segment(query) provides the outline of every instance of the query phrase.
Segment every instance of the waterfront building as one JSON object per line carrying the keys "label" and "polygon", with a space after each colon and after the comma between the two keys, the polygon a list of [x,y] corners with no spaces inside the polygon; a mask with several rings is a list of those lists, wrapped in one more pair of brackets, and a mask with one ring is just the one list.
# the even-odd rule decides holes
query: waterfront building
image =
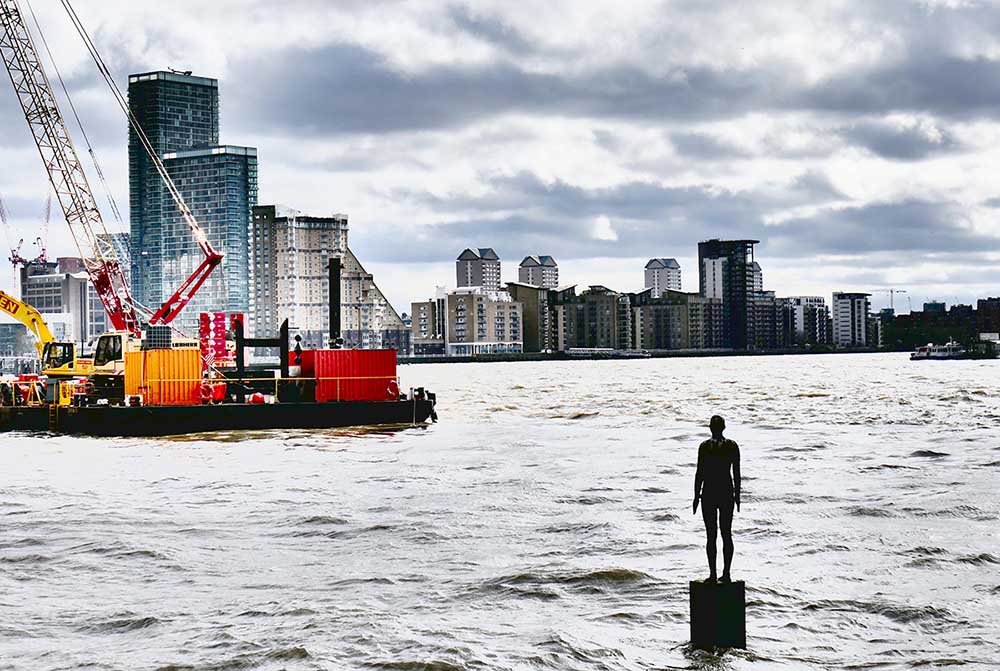
{"label": "waterfront building", "polygon": [[528,256],[523,259],[518,269],[518,281],[523,284],[550,289],[558,288],[559,276],[558,266],[553,257],[542,255],[540,256]]}
{"label": "waterfront building", "polygon": [[714,239],[698,243],[700,292],[703,296],[721,300],[723,309],[723,336],[724,346],[739,350],[753,349],[760,335],[754,325],[754,294],[762,284],[762,276],[759,265],[754,261],[754,246],[760,241],[754,240],[725,240]]}
{"label": "waterfront building", "polygon": [[502,291],[492,291],[476,286],[458,288],[446,295],[447,322],[446,335],[446,354],[453,356],[468,356],[480,354],[513,353],[523,353],[522,304],[513,300],[508,292]]}
{"label": "waterfront building", "polygon": [[457,287],[481,287],[487,291],[499,291],[501,279],[501,262],[495,251],[491,248],[480,248],[476,250],[467,247],[458,257],[456,261],[456,271]]}
{"label": "waterfront building", "polygon": [[934,301],[930,301],[923,304],[923,311],[926,313],[937,313],[942,314],[947,312],[947,307],[944,302]]}
{"label": "waterfront building", "polygon": [[[173,324],[190,333],[196,330],[199,311],[247,312],[249,308],[249,232],[252,208],[257,202],[257,149],[219,144],[219,108],[217,80],[185,74],[159,71],[129,76],[129,107],[213,246],[225,256],[220,267],[213,272]],[[156,310],[190,275],[204,258],[133,128],[129,132],[129,165],[133,294],[140,303]]]}
{"label": "waterfront building", "polygon": [[[74,257],[61,257],[54,262],[30,261],[20,269],[20,299],[40,312],[54,334],[58,331],[63,334],[63,338],[71,340],[82,349],[107,330],[107,319],[104,307],[85,272],[82,259]],[[65,326],[53,326],[60,323]]]}
{"label": "waterfront building", "polygon": [[834,292],[832,306],[833,336],[834,344],[840,347],[863,347],[868,345],[868,318],[870,311],[869,293]]}
{"label": "waterfront building", "polygon": [[911,350],[929,343],[943,344],[951,340],[966,344],[977,342],[984,331],[980,330],[981,322],[984,316],[982,309],[976,310],[970,305],[954,305],[945,312],[935,310],[913,311],[907,314],[897,315],[886,315],[884,309],[879,316],[882,345],[892,349]]}
{"label": "waterfront building", "polygon": [[781,333],[779,339],[785,347],[797,346],[827,344],[829,340],[828,324],[829,312],[823,297],[815,296],[792,296],[777,299],[779,318],[779,329]]}
{"label": "waterfront building", "polygon": [[644,279],[644,287],[652,290],[654,297],[658,297],[668,290],[681,292],[682,288],[680,264],[673,258],[654,258],[649,260],[645,266]]}
{"label": "waterfront building", "polygon": [[366,270],[348,246],[342,259],[341,288],[341,333],[345,347],[360,349],[395,349],[400,354],[409,354],[411,347],[411,329],[405,326],[402,319],[375,283],[373,275]]}
{"label": "waterfront building", "polygon": [[260,337],[273,337],[283,320],[288,318],[290,327],[297,329],[304,342],[315,347],[327,347],[329,338],[329,263],[331,258],[343,258],[348,246],[348,217],[345,213],[326,216],[311,216],[282,205],[254,206],[250,238],[250,279],[251,295],[250,316],[251,332]]}
{"label": "waterfront building", "polygon": [[990,297],[983,299],[978,299],[976,308],[977,326],[979,333],[1000,333],[1000,297]]}
{"label": "waterfront building", "polygon": [[438,287],[434,298],[411,304],[412,321],[411,326],[411,333],[412,353],[417,356],[426,355],[445,355],[445,336],[448,319],[448,313],[446,308],[447,290],[442,287]]}
{"label": "waterfront building", "polygon": [[329,265],[331,259],[341,259],[341,288],[340,332],[345,347],[369,349],[388,348],[403,354],[410,354],[411,329],[393,307],[349,247],[348,215],[312,216],[282,205],[254,206],[250,234],[250,330],[259,337],[274,337],[285,318],[301,338],[303,348],[325,348],[330,346],[330,320]]}
{"label": "waterfront building", "polygon": [[778,303],[774,291],[755,290],[749,295],[748,316],[748,325],[752,333],[747,349],[756,350],[766,350],[782,348],[786,345],[781,336],[780,322],[778,312]]}
{"label": "waterfront building", "polygon": [[577,295],[574,286],[557,289],[552,296],[554,338],[556,349],[563,351],[574,348],[601,348],[624,349],[631,347],[632,335],[632,319],[629,298],[600,285],[593,285]]}
{"label": "waterfront building", "polygon": [[525,352],[545,352],[555,350],[555,335],[552,325],[551,297],[552,289],[521,282],[507,282],[507,290],[513,300],[522,304],[523,339]]}

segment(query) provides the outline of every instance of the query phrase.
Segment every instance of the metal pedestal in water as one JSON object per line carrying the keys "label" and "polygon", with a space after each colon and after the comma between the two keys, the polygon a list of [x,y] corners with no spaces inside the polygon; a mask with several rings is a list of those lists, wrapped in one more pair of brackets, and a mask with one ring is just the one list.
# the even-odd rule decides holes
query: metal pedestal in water
{"label": "metal pedestal in water", "polygon": [[721,648],[746,648],[745,601],[745,582],[739,581],[726,583],[699,581],[689,581],[690,603],[690,625],[691,645],[698,649]]}

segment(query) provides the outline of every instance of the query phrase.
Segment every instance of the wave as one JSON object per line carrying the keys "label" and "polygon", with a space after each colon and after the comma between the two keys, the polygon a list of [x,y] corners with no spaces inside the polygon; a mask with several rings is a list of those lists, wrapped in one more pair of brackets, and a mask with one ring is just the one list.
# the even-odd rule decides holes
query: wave
{"label": "wave", "polygon": [[315,515],[297,521],[296,524],[305,525],[345,525],[349,523],[349,521],[340,517],[325,515]]}
{"label": "wave", "polygon": [[988,553],[981,553],[979,554],[960,557],[958,560],[960,562],[977,565],[992,564],[1000,564],[1000,558]]}
{"label": "wave", "polygon": [[856,517],[890,518],[897,517],[896,513],[885,508],[880,508],[861,506],[852,506],[847,509],[849,515]]}
{"label": "wave", "polygon": [[902,624],[908,624],[917,622],[939,624],[944,624],[952,621],[952,613],[947,609],[931,606],[911,606],[879,601],[870,602],[854,600],[822,600],[805,605],[803,609],[812,611],[819,610],[858,612],[882,616]]}
{"label": "wave", "polygon": [[395,671],[464,671],[466,667],[441,660],[421,661],[407,661],[393,660],[395,661],[371,662],[364,663],[366,667],[376,669],[383,669]]}
{"label": "wave", "polygon": [[572,533],[576,533],[583,534],[611,528],[610,523],[596,523],[579,522],[575,523],[558,523],[537,529],[541,533],[551,534]]}
{"label": "wave", "polygon": [[26,554],[28,555],[14,556],[6,556],[0,557],[0,563],[21,564],[39,564],[53,561],[53,558],[40,554]]}
{"label": "wave", "polygon": [[620,503],[620,500],[607,497],[597,496],[592,496],[588,497],[579,497],[575,498],[569,497],[556,499],[557,503],[565,504],[592,505],[596,505],[612,503]]}
{"label": "wave", "polygon": [[111,619],[84,625],[81,629],[88,631],[92,631],[110,633],[121,633],[144,629],[155,626],[161,622],[158,618],[151,616],[140,617],[132,613],[120,613],[115,615]]}
{"label": "wave", "polygon": [[918,457],[931,458],[938,458],[952,456],[948,453],[935,451],[933,450],[918,450],[911,453],[910,456]]}

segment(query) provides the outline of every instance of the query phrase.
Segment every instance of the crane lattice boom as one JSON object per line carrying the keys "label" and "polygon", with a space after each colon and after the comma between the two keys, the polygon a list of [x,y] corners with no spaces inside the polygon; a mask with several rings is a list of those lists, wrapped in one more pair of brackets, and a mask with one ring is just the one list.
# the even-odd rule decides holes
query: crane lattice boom
{"label": "crane lattice boom", "polygon": [[124,273],[69,134],[52,89],[16,0],[0,0],[0,53],[49,177],[53,189],[94,287],[104,306],[115,329],[139,333],[139,322]]}

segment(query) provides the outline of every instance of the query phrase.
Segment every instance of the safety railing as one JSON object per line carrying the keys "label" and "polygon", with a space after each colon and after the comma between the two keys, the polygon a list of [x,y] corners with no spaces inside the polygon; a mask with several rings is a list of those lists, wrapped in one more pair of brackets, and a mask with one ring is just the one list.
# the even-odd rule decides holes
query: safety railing
{"label": "safety railing", "polygon": [[40,406],[46,404],[44,385],[41,381],[36,380],[30,381],[11,381],[3,381],[0,386],[7,386],[8,392],[0,391],[0,405],[7,406]]}

